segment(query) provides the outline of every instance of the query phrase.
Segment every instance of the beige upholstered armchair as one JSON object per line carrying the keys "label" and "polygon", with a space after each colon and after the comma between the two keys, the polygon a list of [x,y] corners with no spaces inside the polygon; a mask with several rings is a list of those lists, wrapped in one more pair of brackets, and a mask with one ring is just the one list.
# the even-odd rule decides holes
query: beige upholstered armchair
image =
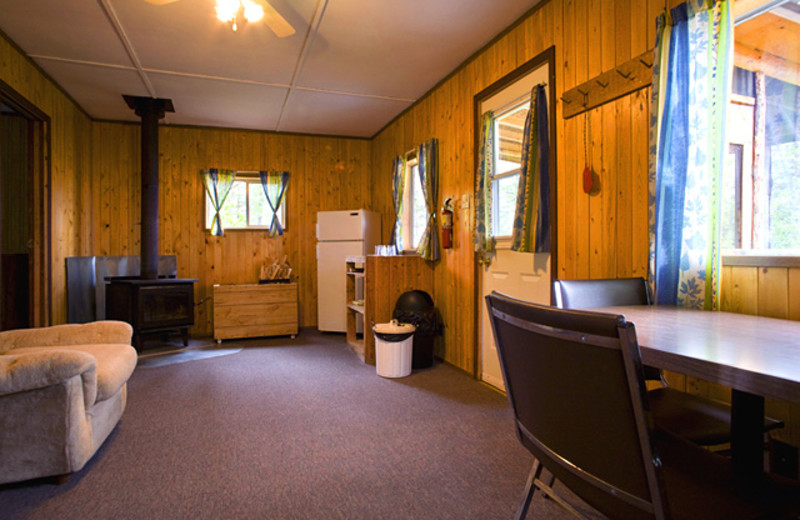
{"label": "beige upholstered armchair", "polygon": [[132,329],[128,323],[113,321],[102,321],[84,324],[74,324],[0,332],[0,484],[49,476],[62,476],[80,470],[103,443],[120,419],[126,405],[126,383],[136,366],[137,354],[131,345]]}

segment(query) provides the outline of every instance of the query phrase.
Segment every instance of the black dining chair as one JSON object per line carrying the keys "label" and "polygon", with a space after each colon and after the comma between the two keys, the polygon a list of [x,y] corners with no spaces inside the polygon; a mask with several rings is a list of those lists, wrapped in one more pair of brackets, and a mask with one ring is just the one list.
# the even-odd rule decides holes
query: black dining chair
{"label": "black dining chair", "polygon": [[[731,407],[721,402],[668,387],[662,371],[653,367],[645,366],[645,379],[661,382],[662,387],[651,390],[649,396],[652,413],[656,426],[703,446],[711,446],[729,443],[731,439]],[[651,301],[648,285],[644,278],[635,278],[580,280],[555,280],[554,285],[554,300],[557,307],[567,309],[581,309],[628,305],[650,305]],[[784,426],[783,422],[769,417],[765,417],[763,430],[767,432]]]}
{"label": "black dining chair", "polygon": [[731,461],[665,431],[653,428],[634,325],[622,316],[562,309],[524,302],[495,292],[486,297],[498,354],[519,440],[535,459],[515,518],[522,519],[526,516],[537,488],[579,517],[586,506],[570,503],[540,479],[544,468],[587,504],[613,520],[672,519],[733,520],[763,518],[792,518],[800,512],[800,486],[765,474],[752,479],[741,478],[734,472]]}

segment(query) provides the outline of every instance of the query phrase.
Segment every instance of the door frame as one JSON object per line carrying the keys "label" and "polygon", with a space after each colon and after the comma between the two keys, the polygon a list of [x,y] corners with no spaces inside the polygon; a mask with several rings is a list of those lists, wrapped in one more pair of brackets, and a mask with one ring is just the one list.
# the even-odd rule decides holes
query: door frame
{"label": "door frame", "polygon": [[[542,65],[548,65],[549,111],[549,138],[550,155],[549,160],[551,248],[550,255],[550,284],[554,280],[558,265],[557,258],[558,241],[557,228],[557,154],[556,111],[556,74],[555,45],[547,49],[490,85],[475,95],[473,100],[474,134],[473,154],[474,158],[474,171],[478,170],[480,155],[480,131],[481,121],[480,106],[482,102]],[[480,379],[481,366],[480,323],[481,316],[480,307],[483,303],[481,299],[481,287],[480,266],[477,253],[473,257],[473,303],[473,362],[472,373],[474,378]]]}
{"label": "door frame", "polygon": [[30,210],[32,242],[29,261],[29,322],[32,327],[50,326],[52,317],[52,268],[51,245],[52,241],[51,228],[52,216],[51,189],[51,120],[49,116],[6,83],[0,79],[0,100],[28,120],[28,168],[31,181],[29,206]]}

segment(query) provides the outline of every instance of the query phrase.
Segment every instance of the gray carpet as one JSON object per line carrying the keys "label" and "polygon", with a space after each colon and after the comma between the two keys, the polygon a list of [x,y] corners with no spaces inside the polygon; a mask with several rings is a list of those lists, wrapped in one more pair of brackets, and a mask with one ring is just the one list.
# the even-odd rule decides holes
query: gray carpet
{"label": "gray carpet", "polygon": [[[515,439],[507,398],[448,365],[440,364],[402,379],[384,379],[376,375],[374,367],[362,364],[345,346],[343,337],[304,330],[297,338],[223,343],[225,349],[243,348],[239,353],[136,370],[130,381],[128,407],[120,424],[88,465],[60,487],[46,480],[0,486],[0,518],[9,519],[417,519],[512,519],[533,458]],[[537,498],[529,518],[546,519],[572,518],[551,501]]]}

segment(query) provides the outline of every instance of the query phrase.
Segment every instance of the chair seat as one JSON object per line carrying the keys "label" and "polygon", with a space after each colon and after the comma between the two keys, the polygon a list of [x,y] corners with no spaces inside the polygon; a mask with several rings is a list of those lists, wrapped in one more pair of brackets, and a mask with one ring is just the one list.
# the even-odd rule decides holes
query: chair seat
{"label": "chair seat", "polygon": [[767,511],[771,515],[767,518],[782,518],[796,514],[800,509],[800,487],[791,481],[772,475],[765,475],[758,481],[738,478],[734,471],[730,460],[710,452],[678,437],[662,431],[653,435],[655,446],[663,463],[664,486],[668,496],[672,519],[734,520],[764,518]]}
{"label": "chair seat", "polygon": [[[725,443],[730,441],[731,430],[730,405],[699,396],[665,387],[652,390],[648,392],[649,401],[654,421],[657,427],[689,440],[700,445],[707,446]],[[766,417],[764,424],[764,432],[785,426],[782,421]]]}

